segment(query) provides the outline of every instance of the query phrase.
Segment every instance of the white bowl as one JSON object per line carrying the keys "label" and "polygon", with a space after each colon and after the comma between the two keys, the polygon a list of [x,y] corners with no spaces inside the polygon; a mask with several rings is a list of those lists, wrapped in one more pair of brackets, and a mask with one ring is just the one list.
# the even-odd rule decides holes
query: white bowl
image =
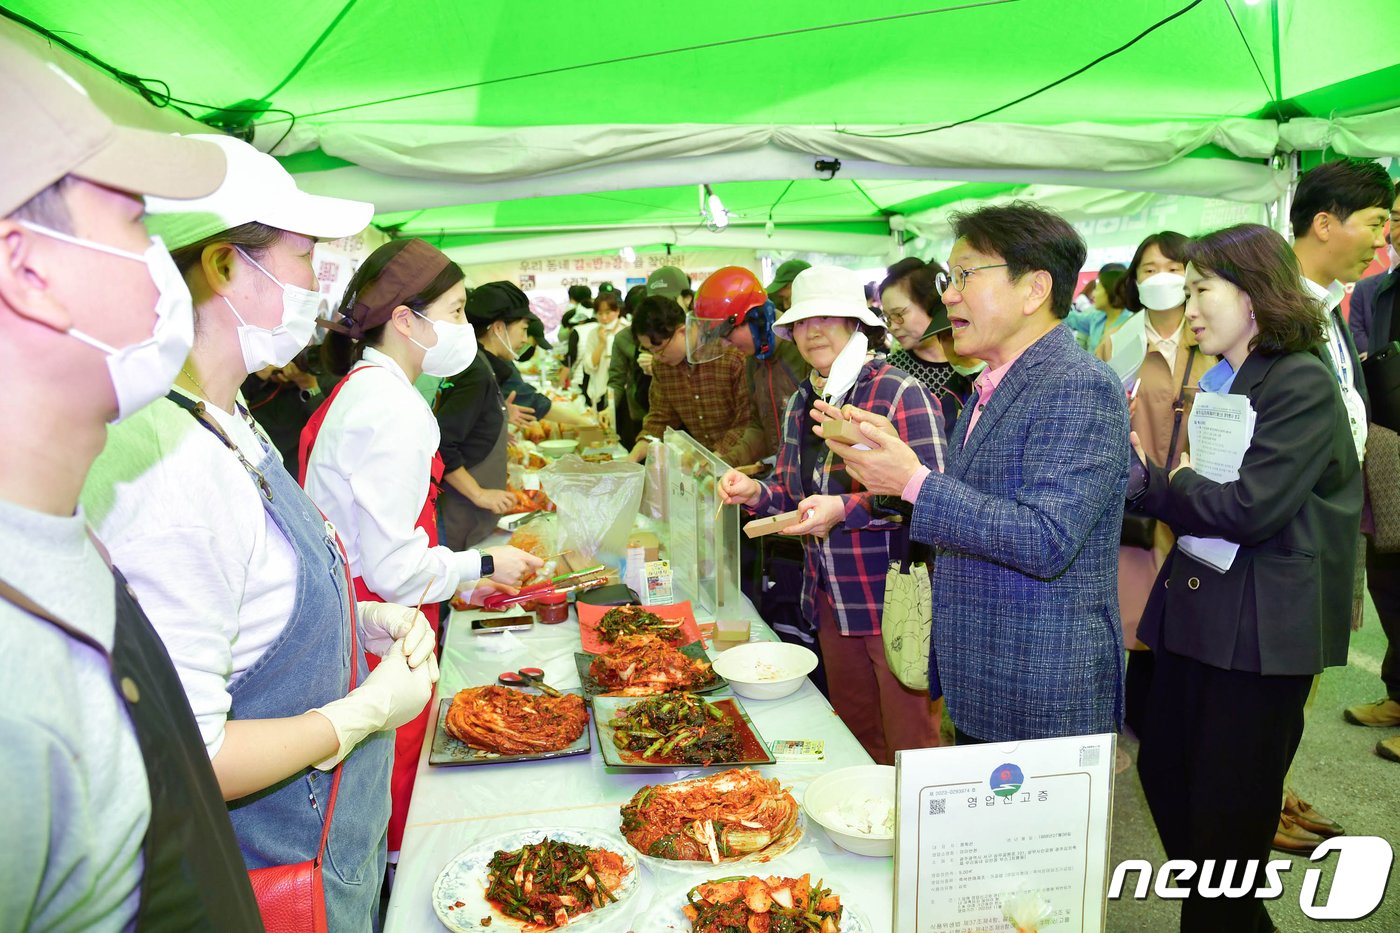
{"label": "white bowl", "polygon": [[752,642],[734,646],[721,653],[713,662],[713,670],[729,682],[734,692],[743,697],[755,699],[775,699],[785,697],[797,691],[805,679],[817,667],[818,659],[814,652],[802,646],[783,642]]}
{"label": "white bowl", "polygon": [[537,446],[541,454],[548,459],[558,459],[577,450],[578,446],[578,439],[551,439],[538,442]]}
{"label": "white bowl", "polygon": [[812,781],[804,794],[803,808],[808,816],[825,830],[832,840],[843,848],[860,855],[880,857],[893,857],[895,849],[895,834],[863,834],[851,832],[846,826],[833,824],[833,814],[843,802],[875,798],[888,799],[893,807],[896,794],[896,768],[884,765],[864,765],[844,768],[829,772]]}

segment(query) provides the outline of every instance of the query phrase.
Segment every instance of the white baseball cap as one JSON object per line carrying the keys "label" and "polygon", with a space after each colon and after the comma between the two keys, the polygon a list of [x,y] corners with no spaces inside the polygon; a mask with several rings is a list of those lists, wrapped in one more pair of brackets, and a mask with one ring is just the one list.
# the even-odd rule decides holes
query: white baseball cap
{"label": "white baseball cap", "polygon": [[372,203],[314,195],[299,190],[293,177],[276,159],[233,137],[217,134],[194,134],[186,138],[213,142],[225,152],[228,165],[225,181],[210,195],[190,200],[169,200],[158,197],[146,197],[146,224],[151,233],[160,235],[169,249],[176,249],[247,223],[258,222],[274,228],[319,239],[335,239],[356,234],[369,226],[374,210]]}
{"label": "white baseball cap", "polygon": [[870,310],[867,304],[862,279],[853,271],[835,266],[814,266],[800,272],[792,281],[791,303],[788,310],[774,322],[774,329],[784,336],[790,335],[792,325],[801,320],[816,317],[849,317],[874,327],[884,327],[883,321]]}

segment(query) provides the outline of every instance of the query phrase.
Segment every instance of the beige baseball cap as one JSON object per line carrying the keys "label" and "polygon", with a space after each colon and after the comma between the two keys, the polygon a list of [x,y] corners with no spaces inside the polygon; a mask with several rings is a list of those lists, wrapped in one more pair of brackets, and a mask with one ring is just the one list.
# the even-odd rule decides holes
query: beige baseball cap
{"label": "beige baseball cap", "polygon": [[220,186],[227,168],[223,151],[205,142],[118,126],[97,108],[80,84],[54,63],[44,62],[6,36],[0,34],[0,123],[6,137],[0,144],[0,217],[7,216],[52,184],[70,174],[98,184],[139,195],[158,195],[170,198],[192,198],[207,194]]}

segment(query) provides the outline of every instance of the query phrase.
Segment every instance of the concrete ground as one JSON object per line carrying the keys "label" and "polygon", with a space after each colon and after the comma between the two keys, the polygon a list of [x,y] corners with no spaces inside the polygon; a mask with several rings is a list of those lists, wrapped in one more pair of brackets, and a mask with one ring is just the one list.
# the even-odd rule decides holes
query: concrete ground
{"label": "concrete ground", "polygon": [[[1387,642],[1368,597],[1364,626],[1352,636],[1348,667],[1329,669],[1323,676],[1315,699],[1307,714],[1305,732],[1294,763],[1291,785],[1320,812],[1340,822],[1351,835],[1377,835],[1389,841],[1393,851],[1400,842],[1400,764],[1380,758],[1373,752],[1377,740],[1395,735],[1400,729],[1373,729],[1351,725],[1341,718],[1344,707],[1375,700],[1385,694],[1378,675]],[[1391,869],[1386,898],[1371,916],[1351,923],[1308,920],[1298,905],[1305,869],[1319,866],[1297,856],[1292,870],[1282,875],[1286,893],[1268,907],[1275,925],[1285,933],[1331,926],[1359,933],[1393,933],[1400,930],[1400,867]],[[1159,867],[1165,859],[1134,766],[1119,774],[1116,780],[1110,866],[1131,858],[1145,859]],[[1122,900],[1109,903],[1107,929],[1113,933],[1147,931],[1167,933],[1178,929],[1179,905],[1150,896],[1147,901]],[[1317,899],[1322,903],[1329,889],[1336,855],[1327,856]],[[1119,745],[1136,761],[1137,743],[1125,737]]]}

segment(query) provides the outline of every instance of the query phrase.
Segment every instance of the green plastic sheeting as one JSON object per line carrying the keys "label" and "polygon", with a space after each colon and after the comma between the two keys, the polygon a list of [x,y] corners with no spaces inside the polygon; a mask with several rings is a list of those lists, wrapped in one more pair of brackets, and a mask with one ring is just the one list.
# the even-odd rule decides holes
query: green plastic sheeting
{"label": "green plastic sheeting", "polygon": [[[1219,199],[1262,206],[1283,194],[1289,176],[1274,154],[1331,148],[1348,155],[1394,155],[1400,148],[1400,3],[1395,0],[943,0],[894,0],[815,5],[807,0],[579,3],[574,0],[241,0],[236,4],[206,0],[10,0],[7,10],[129,76],[198,119],[228,107],[221,119],[250,122],[258,145],[282,157],[309,191],[373,200],[381,209],[376,222],[463,252],[489,246],[494,258],[512,241],[534,256],[565,242],[601,249],[652,242],[699,243],[698,183],[711,183],[731,213],[731,226],[713,244],[760,248],[771,219],[779,250],[820,243],[847,251],[884,250],[896,214],[922,235],[937,237],[948,206],[1051,191],[1085,222],[1115,210],[1112,192],[1131,192],[1134,211],[1150,211],[1155,198],[1195,198],[1189,216],[1215,216]],[[817,158],[841,158],[843,170],[828,181],[812,165]]]}

